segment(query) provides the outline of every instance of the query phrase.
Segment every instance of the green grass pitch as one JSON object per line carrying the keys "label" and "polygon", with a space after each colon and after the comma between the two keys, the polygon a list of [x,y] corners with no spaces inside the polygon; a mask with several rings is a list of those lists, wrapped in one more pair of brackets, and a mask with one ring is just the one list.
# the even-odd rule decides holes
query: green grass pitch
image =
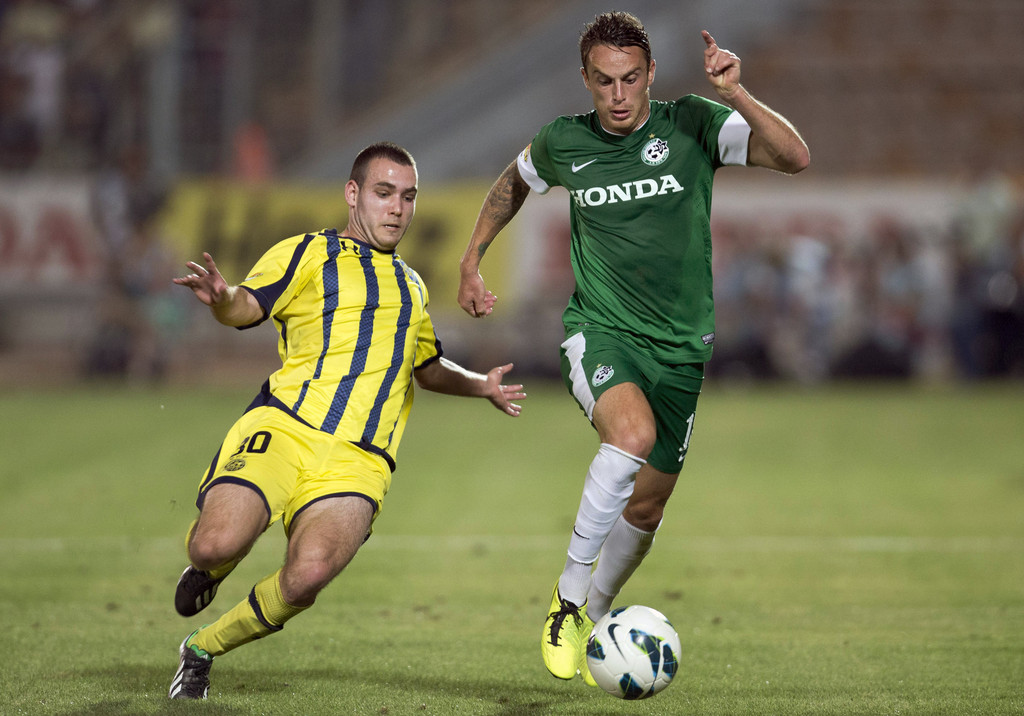
{"label": "green grass pitch", "polygon": [[485,403],[419,393],[383,513],[368,544],[312,609],[289,623],[283,632],[217,659],[212,671],[211,699],[203,704],[171,702],[165,697],[182,637],[242,599],[257,579],[279,566],[285,542],[276,524],[226,583],[207,613],[185,620],[173,612],[172,590],[184,562],[182,535],[192,517],[195,485],[227,428],[254,392],[222,388],[133,389],[101,386],[70,391],[6,390],[0,401],[3,441],[0,469],[0,598],[4,627],[0,714],[467,714],[471,715],[616,714],[979,714],[1024,714],[1024,388],[1017,383],[941,389],[892,385],[740,390],[719,383],[706,384],[687,464],[650,557],[623,592],[619,603],[644,603],[668,614],[684,644],[679,674],[670,689],[647,702],[619,702],[577,680],[562,683],[546,674],[539,655],[540,630],[552,585],[560,570],[585,468],[597,440],[562,387],[534,381],[521,418],[509,420]]}

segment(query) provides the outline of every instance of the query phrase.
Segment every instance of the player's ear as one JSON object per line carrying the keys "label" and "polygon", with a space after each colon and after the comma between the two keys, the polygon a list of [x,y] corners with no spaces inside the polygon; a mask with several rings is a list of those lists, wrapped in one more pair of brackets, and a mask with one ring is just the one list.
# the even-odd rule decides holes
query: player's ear
{"label": "player's ear", "polygon": [[359,187],[355,180],[350,179],[345,186],[345,195],[346,203],[350,206],[354,206],[358,197]]}
{"label": "player's ear", "polygon": [[654,80],[655,75],[656,63],[654,59],[652,58],[649,65],[648,77],[647,86],[650,87]]}
{"label": "player's ear", "polygon": [[580,68],[581,75],[582,75],[585,87],[589,92],[590,90],[589,80],[587,75],[586,66]]}

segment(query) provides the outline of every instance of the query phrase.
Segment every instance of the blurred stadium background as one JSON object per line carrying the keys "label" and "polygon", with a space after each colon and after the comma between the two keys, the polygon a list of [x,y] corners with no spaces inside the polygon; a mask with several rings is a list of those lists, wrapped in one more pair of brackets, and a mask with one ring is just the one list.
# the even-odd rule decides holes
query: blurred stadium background
{"label": "blurred stadium background", "polygon": [[592,107],[579,78],[576,42],[582,23],[614,6],[635,12],[650,31],[658,70],[652,96],[668,100],[690,92],[712,96],[701,70],[702,27],[742,58],[744,84],[795,123],[812,147],[812,167],[794,179],[731,168],[719,173],[713,210],[719,336],[709,375],[726,380],[785,380],[809,384],[856,376],[951,382],[1024,375],[1024,48],[1024,3],[1019,0],[638,0],[616,5],[575,0],[0,0],[0,385],[59,384],[91,378],[143,381],[256,380],[276,364],[272,329],[236,333],[216,326],[187,292],[170,285],[185,261],[208,249],[234,282],[267,246],[289,235],[345,223],[343,187],[354,154],[369,141],[389,138],[408,147],[419,161],[421,188],[418,217],[400,252],[429,282],[435,318],[449,354],[476,367],[512,358],[523,375],[555,375],[560,312],[573,285],[568,264],[565,192],[532,198],[489,255],[484,276],[501,298],[498,313],[486,321],[470,321],[456,307],[457,263],[488,185],[546,120]]}

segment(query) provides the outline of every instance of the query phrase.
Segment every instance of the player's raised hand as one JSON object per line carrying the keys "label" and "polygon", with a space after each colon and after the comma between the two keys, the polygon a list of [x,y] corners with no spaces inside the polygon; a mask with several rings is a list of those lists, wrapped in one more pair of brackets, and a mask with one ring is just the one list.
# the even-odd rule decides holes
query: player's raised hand
{"label": "player's raised hand", "polygon": [[506,385],[501,384],[501,380],[504,375],[512,370],[514,364],[511,363],[491,369],[487,375],[488,398],[496,407],[512,417],[516,417],[520,414],[521,406],[510,401],[520,400],[526,397],[522,384]]}
{"label": "player's raised hand", "polygon": [[189,287],[203,303],[209,306],[213,306],[221,302],[227,290],[228,285],[218,270],[214,261],[209,253],[204,252],[203,256],[206,266],[204,267],[193,261],[186,262],[186,266],[194,272],[182,277],[171,279],[175,284]]}
{"label": "player's raised hand", "polygon": [[740,81],[740,66],[741,62],[737,55],[727,50],[720,48],[713,37],[706,30],[702,30],[702,36],[706,44],[704,52],[704,66],[709,81],[721,97],[728,99],[738,90]]}

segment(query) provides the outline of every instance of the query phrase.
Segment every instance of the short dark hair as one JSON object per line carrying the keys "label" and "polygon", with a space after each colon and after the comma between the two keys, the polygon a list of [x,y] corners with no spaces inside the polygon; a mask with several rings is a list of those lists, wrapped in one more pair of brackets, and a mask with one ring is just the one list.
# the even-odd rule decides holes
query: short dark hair
{"label": "short dark hair", "polygon": [[616,11],[598,14],[593,21],[585,26],[580,37],[579,44],[582,66],[586,69],[588,55],[594,46],[604,44],[621,48],[635,46],[643,51],[648,67],[651,61],[651,50],[648,35],[640,19],[627,12]]}
{"label": "short dark hair", "polygon": [[400,165],[416,167],[415,160],[409,151],[394,142],[382,141],[371,144],[359,152],[353,163],[349,178],[361,186],[366,176],[367,168],[372,160],[380,158],[387,159]]}

